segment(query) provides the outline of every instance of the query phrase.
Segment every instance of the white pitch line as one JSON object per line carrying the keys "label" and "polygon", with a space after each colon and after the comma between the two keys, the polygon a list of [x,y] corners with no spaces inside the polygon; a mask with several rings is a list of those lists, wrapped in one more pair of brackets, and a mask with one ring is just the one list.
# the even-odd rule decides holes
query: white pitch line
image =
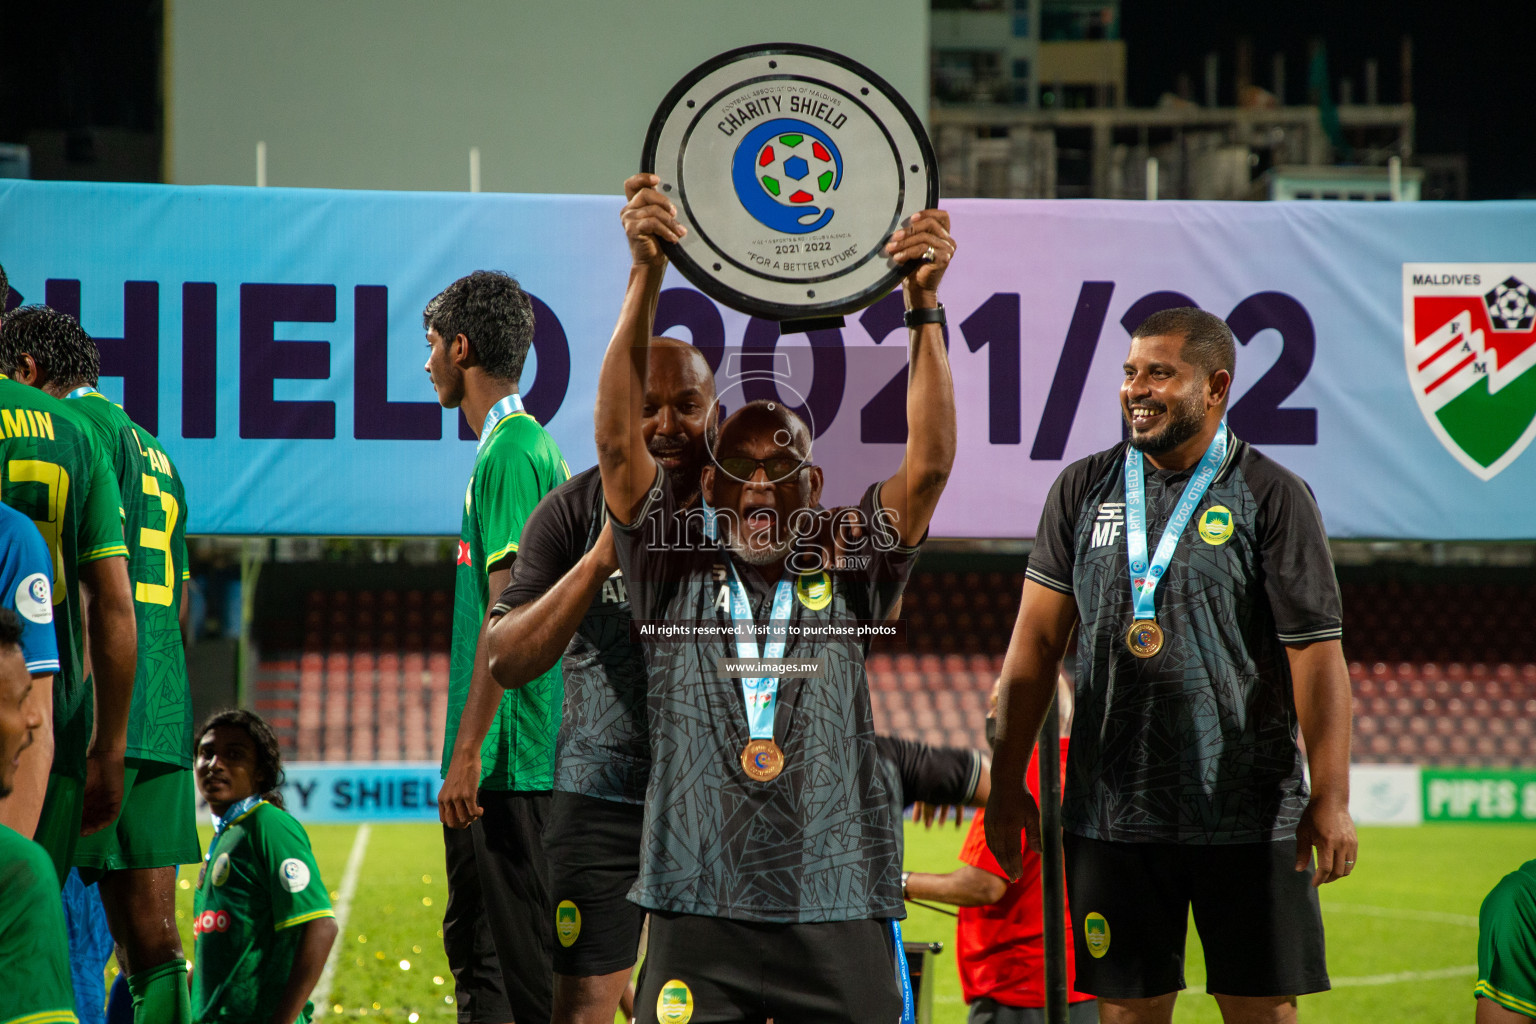
{"label": "white pitch line", "polygon": [[1334,911],[1359,915],[1457,925],[1472,928],[1479,928],[1479,919],[1475,916],[1412,909],[1385,907],[1326,901],[1321,905],[1324,912]]}
{"label": "white pitch line", "polygon": [[[1391,985],[1406,982],[1437,980],[1475,976],[1479,970],[1474,964],[1421,971],[1407,971],[1355,977],[1333,978],[1330,985],[1335,989],[1340,988]],[[1192,986],[1182,991],[1189,994],[1205,994],[1205,986]]]}
{"label": "white pitch line", "polygon": [[358,883],[372,827],[366,823],[359,826],[346,863],[334,908],[338,932],[318,982],[311,996],[317,1016],[330,1014],[330,992],[336,968],[345,940],[345,930],[350,908]]}

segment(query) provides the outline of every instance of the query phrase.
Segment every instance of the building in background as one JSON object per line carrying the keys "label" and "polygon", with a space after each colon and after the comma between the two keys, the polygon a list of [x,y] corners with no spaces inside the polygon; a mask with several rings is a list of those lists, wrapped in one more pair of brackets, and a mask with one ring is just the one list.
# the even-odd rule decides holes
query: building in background
{"label": "building in background", "polygon": [[1318,44],[1308,58],[1308,80],[1286,87],[1284,54],[1273,55],[1266,88],[1258,84],[1251,41],[1239,40],[1228,92],[1221,92],[1221,59],[1215,52],[1206,57],[1203,96],[1195,100],[1188,75],[1179,75],[1153,109],[1126,106],[1126,41],[1120,38],[1120,6],[1111,0],[933,0],[930,129],[936,143],[945,195],[1021,198],[1358,199],[1462,198],[1465,194],[1465,162],[1454,158],[1415,168],[1415,111],[1411,101],[1411,48],[1403,40],[1403,75],[1395,102],[1381,101],[1375,60],[1365,66],[1363,102],[1356,103],[1350,78],[1341,79],[1335,104],[1325,50]]}

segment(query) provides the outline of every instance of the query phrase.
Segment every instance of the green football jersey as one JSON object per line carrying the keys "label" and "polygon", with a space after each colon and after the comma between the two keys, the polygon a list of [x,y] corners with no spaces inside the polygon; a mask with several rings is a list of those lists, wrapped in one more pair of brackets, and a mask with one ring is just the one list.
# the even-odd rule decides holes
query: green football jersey
{"label": "green football jersey", "polygon": [[42,847],[0,824],[0,980],[0,1024],[77,1024],[69,961],[68,939],[55,868]]}
{"label": "green football jersey", "polygon": [[[234,819],[210,841],[194,901],[195,947],[192,998],[193,1019],[197,1022],[244,1022],[267,1024],[289,980],[302,933],[298,926],[314,920],[335,916],[304,828],[291,815],[263,799],[241,812],[239,805],[227,812]],[[297,1020],[308,1023],[312,1008],[308,1006]]]}
{"label": "green football jersey", "polygon": [[138,637],[136,673],[128,733],[127,756],[190,767],[192,763],[192,708],[180,622],[184,581],[188,575],[185,530],[187,516],[185,491],[173,464],[159,441],[129,418],[125,411],[95,390],[83,388],[69,394],[69,407],[93,436],[97,449],[110,459],[122,500],[124,538],[129,550],[129,576],[134,595]]}
{"label": "green football jersey", "polygon": [[93,698],[84,676],[84,644],[78,566],[91,561],[128,555],[123,539],[120,495],[111,467],[73,412],[61,400],[0,375],[0,456],[5,466],[0,482],[0,501],[30,516],[42,534],[54,559],[54,618],[61,668],[54,681],[54,773],[83,781],[93,721]]}
{"label": "green football jersey", "polygon": [[1478,978],[1474,991],[1475,996],[1485,997],[1518,1014],[1536,1018],[1536,860],[1531,860],[1504,877],[1487,896],[1479,911]]}
{"label": "green football jersey", "polygon": [[[446,774],[469,689],[479,635],[488,607],[488,573],[514,558],[523,525],[543,496],[570,477],[569,470],[553,437],[526,412],[516,411],[499,419],[481,443],[466,494],[456,568],[448,711],[441,771]],[[559,663],[523,688],[504,691],[497,715],[482,746],[482,787],[503,791],[536,791],[552,789],[555,738],[559,727],[563,698],[563,679]]]}

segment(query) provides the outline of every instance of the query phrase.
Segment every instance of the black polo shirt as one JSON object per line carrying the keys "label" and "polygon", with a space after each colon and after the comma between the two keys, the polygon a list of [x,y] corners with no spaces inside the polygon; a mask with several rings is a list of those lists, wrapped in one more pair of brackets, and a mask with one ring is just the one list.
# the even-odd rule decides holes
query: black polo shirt
{"label": "black polo shirt", "polygon": [[[562,657],[564,701],[557,743],[554,789],[612,801],[636,804],[643,802],[651,760],[645,713],[646,673],[642,650],[631,638],[631,615],[623,572],[616,570],[594,597]],[[501,613],[530,602],[552,589],[595,543],[607,518],[599,472],[593,467],[554,489],[541,501],[524,525],[511,581],[494,608]]]}
{"label": "black polo shirt", "polygon": [[[1190,521],[1156,592],[1156,617],[1166,636],[1162,651],[1148,659],[1137,658],[1124,641],[1133,618],[1127,570],[1123,468],[1126,442],[1072,464],[1056,480],[1043,511],[1026,577],[1075,598],[1080,617],[1075,708],[1064,796],[1064,827],[1079,835],[1102,840],[1210,844],[1290,839],[1307,800],[1287,646],[1341,637],[1341,600],[1321,517],[1309,488],[1301,479],[1247,444],[1229,436],[1228,454]],[[1145,463],[1148,551],[1153,551],[1192,471],[1164,473]]]}
{"label": "black polo shirt", "polygon": [[[740,755],[749,738],[740,680],[719,678],[718,660],[737,653],[729,633],[681,638],[645,640],[652,761],[640,872],[630,898],[650,909],[761,922],[794,923],[901,917],[900,855],[888,784],[876,753],[864,659],[868,642],[854,637],[788,638],[785,659],[820,657],[826,666],[823,678],[780,678],[773,735],[786,756],[782,774],[768,782],[753,781],[741,770]],[[734,561],[758,623],[767,623],[774,589],[752,566],[735,560],[692,525],[697,517],[675,518],[675,500],[665,475],[660,473],[633,525],[614,528],[636,626],[659,623],[730,625],[729,562]],[[799,577],[792,602],[792,626],[813,628],[883,620],[905,587],[918,549],[871,543],[866,567]],[[872,485],[861,503],[867,522],[875,522],[879,487]]]}

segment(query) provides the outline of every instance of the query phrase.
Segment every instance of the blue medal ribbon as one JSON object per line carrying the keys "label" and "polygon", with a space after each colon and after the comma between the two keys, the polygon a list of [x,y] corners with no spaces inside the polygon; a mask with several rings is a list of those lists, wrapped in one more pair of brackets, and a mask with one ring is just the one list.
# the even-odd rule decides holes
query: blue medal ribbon
{"label": "blue medal ribbon", "polygon": [[902,996],[903,1004],[900,1024],[916,1024],[915,1001],[905,954],[900,921],[894,918],[889,920],[889,929],[893,943],[896,981]]}
{"label": "blue medal ribbon", "polygon": [[[231,805],[222,816],[217,819],[214,825],[213,839],[217,839],[231,824],[263,800],[263,796],[259,794],[254,794]],[[213,845],[210,841],[208,853],[204,855],[206,860],[211,856]]]}
{"label": "blue medal ribbon", "polygon": [[496,403],[487,413],[480,435],[477,447],[482,446],[489,437],[499,421],[508,415],[523,412],[524,408],[519,393],[513,392]]}
{"label": "blue medal ribbon", "polygon": [[[792,609],[793,587],[789,575],[782,576],[776,587],[770,614],[770,631],[775,635],[760,649],[753,628],[755,624],[749,598],[733,563],[727,555],[726,560],[731,570],[731,614],[734,626],[736,657],[743,659],[776,659],[782,657],[787,644],[788,622]],[[772,739],[777,689],[780,678],[776,677],[743,678],[742,684],[750,739]]]}
{"label": "blue medal ribbon", "polygon": [[81,386],[68,393],[65,397],[67,399],[75,399],[91,395],[97,395],[101,397],[96,389],[90,386]]}
{"label": "blue medal ribbon", "polygon": [[1150,564],[1147,558],[1146,513],[1143,454],[1133,447],[1127,447],[1124,469],[1126,509],[1126,538],[1133,618],[1155,620],[1155,591],[1172,558],[1178,542],[1196,508],[1224,461],[1229,442],[1225,420],[1198,464],[1166,525]]}

